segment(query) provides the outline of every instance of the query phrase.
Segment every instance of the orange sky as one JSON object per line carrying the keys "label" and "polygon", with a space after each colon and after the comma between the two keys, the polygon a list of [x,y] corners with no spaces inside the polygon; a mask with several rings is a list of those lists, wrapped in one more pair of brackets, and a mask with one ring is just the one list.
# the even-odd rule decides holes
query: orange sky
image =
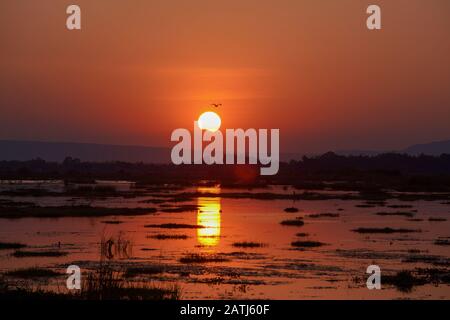
{"label": "orange sky", "polygon": [[[177,127],[191,128],[193,120],[213,102],[224,103],[218,110],[224,127],[280,128],[282,152],[319,152],[344,149],[398,149],[414,143],[450,139],[450,0],[392,0],[388,1],[334,0],[163,0],[156,1],[80,0],[66,1],[2,0],[0,7],[0,139],[15,139],[87,142],[160,146],[170,146],[170,132]],[[383,30],[369,32],[365,26],[367,5],[375,3],[381,5]],[[66,31],[66,6],[77,3],[82,9],[82,31]]]}

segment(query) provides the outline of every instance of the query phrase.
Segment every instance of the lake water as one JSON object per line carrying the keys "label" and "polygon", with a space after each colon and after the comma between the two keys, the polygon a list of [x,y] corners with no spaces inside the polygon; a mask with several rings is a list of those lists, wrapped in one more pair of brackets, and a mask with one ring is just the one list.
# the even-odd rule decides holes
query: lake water
{"label": "lake water", "polygon": [[[123,251],[112,248],[103,259],[118,268],[157,266],[163,269],[161,273],[136,275],[130,281],[180,285],[183,299],[386,299],[394,298],[450,299],[450,285],[430,283],[413,287],[412,290],[400,290],[391,284],[383,284],[383,275],[399,271],[436,268],[448,270],[450,255],[449,245],[435,245],[436,240],[450,238],[450,206],[442,201],[387,201],[386,206],[358,207],[365,201],[340,199],[307,201],[242,199],[229,197],[221,197],[221,193],[240,192],[258,192],[287,193],[298,192],[287,186],[274,186],[263,189],[243,190],[229,189],[213,186],[164,191],[168,193],[207,192],[208,196],[170,205],[197,205],[198,209],[182,212],[160,212],[140,216],[0,219],[0,242],[18,242],[28,245],[27,250],[61,250],[69,253],[65,257],[13,257],[14,250],[0,250],[0,272],[30,267],[45,267],[63,273],[70,264],[80,265],[84,275],[97,265],[101,257],[101,239],[123,239],[129,246]],[[0,196],[4,200],[31,202],[41,206],[86,205],[97,207],[142,207],[167,208],[168,203],[148,204],[143,201],[155,198],[153,191],[134,197],[79,198],[60,196]],[[382,290],[368,290],[365,282],[368,276],[365,269],[370,265],[379,265],[382,275]],[[49,280],[27,280],[53,290],[64,291],[66,279],[63,275]],[[421,230],[413,233],[359,233],[352,231],[361,227]],[[196,253],[205,257],[221,257],[221,262],[182,263],[179,259]],[[199,225],[204,228],[168,229],[144,226],[169,223]],[[17,182],[13,184],[1,184],[1,190],[36,188],[36,182]],[[56,192],[64,190],[63,182],[41,182],[38,187]],[[324,244],[317,247],[298,248],[291,244],[296,241],[316,241]],[[411,212],[415,219],[402,216],[380,216],[375,213],[380,212]],[[294,220],[301,216],[304,226],[285,226],[279,223],[284,220]],[[127,191],[131,185],[125,182],[100,182]],[[238,242],[253,242],[261,247],[237,247]],[[156,235],[182,236],[182,239],[156,239]],[[289,207],[297,207],[299,212],[291,213],[283,211]],[[411,208],[388,208],[393,205],[412,206]],[[308,216],[323,213],[335,214],[316,217]]]}

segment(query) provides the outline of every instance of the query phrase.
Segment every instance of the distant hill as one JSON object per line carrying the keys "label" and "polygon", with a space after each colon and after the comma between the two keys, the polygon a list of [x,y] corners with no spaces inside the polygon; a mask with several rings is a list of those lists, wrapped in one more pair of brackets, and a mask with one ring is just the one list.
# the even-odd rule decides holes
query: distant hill
{"label": "distant hill", "polygon": [[170,149],[141,146],[131,146],[111,145],[83,143],[49,142],[25,141],[14,141],[0,140],[0,160],[17,160],[24,161],[39,158],[48,161],[62,162],[67,157],[77,158],[83,161],[102,162],[113,161],[156,163],[168,163],[170,160]]}
{"label": "distant hill", "polygon": [[445,141],[440,141],[420,144],[416,144],[400,150],[386,150],[382,151],[372,150],[342,150],[334,152],[339,155],[352,156],[358,156],[362,155],[367,156],[373,156],[384,153],[396,153],[412,155],[418,155],[422,154],[435,156],[439,156],[442,154],[450,154],[450,140],[443,140]]}
{"label": "distant hill", "polygon": [[438,156],[442,154],[450,154],[450,140],[446,140],[442,141],[428,143],[420,144],[413,145],[401,151],[403,152],[412,155],[417,155],[422,154]]}
{"label": "distant hill", "polygon": [[366,150],[339,150],[335,152],[337,155],[350,156],[375,156],[382,153],[385,153],[385,151]]}
{"label": "distant hill", "polygon": [[[115,145],[84,143],[52,142],[26,141],[0,140],[0,160],[14,160],[25,161],[40,158],[47,161],[61,162],[67,157],[77,158],[86,162],[105,162],[110,161],[139,162],[161,164],[170,163],[170,148],[163,148],[144,146]],[[405,153],[411,155],[425,154],[438,156],[444,153],[450,154],[450,140],[414,145],[402,150],[392,151],[360,150],[343,150],[334,152],[339,155],[354,156],[364,155],[367,156],[373,156],[387,152]],[[304,154],[298,153],[280,153],[280,161],[300,160]],[[306,154],[307,156],[312,157],[319,155],[317,154]]]}
{"label": "distant hill", "polygon": [[[24,141],[4,140],[0,140],[0,160],[12,160],[25,161],[39,158],[48,161],[61,162],[67,157],[77,158],[85,162],[105,162],[110,161],[137,162],[161,164],[170,163],[170,148],[163,148],[143,146],[110,145],[104,144],[80,143],[54,142]],[[288,161],[301,159],[302,155],[293,153],[280,153],[280,161]]]}

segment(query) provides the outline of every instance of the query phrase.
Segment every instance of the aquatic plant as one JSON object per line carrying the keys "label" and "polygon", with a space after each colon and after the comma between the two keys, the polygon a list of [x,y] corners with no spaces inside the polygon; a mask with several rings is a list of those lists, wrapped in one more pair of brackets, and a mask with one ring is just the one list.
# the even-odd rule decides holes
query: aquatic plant
{"label": "aquatic plant", "polygon": [[36,257],[60,257],[68,255],[68,253],[66,252],[54,250],[36,251],[32,251],[16,250],[12,255],[17,258]]}
{"label": "aquatic plant", "polygon": [[303,226],[305,222],[300,219],[296,219],[294,220],[284,220],[280,222],[281,225],[286,226]]}
{"label": "aquatic plant", "polygon": [[27,246],[24,244],[18,243],[0,242],[0,250],[4,250],[17,249],[25,248]]}
{"label": "aquatic plant", "polygon": [[173,229],[193,229],[204,228],[204,226],[198,225],[184,224],[170,223],[167,223],[163,224],[150,224],[143,226],[146,228],[154,228]]}
{"label": "aquatic plant", "polygon": [[352,231],[359,233],[382,233],[386,234],[395,233],[406,233],[421,232],[421,230],[411,229],[401,228],[397,229],[388,227],[382,228],[366,228],[360,227],[362,228],[353,229]]}
{"label": "aquatic plant", "polygon": [[324,245],[326,244],[316,241],[295,241],[291,243],[291,246],[296,247],[304,248],[308,248],[319,247]]}
{"label": "aquatic plant", "polygon": [[200,263],[219,262],[224,262],[229,260],[221,256],[213,254],[189,254],[179,259],[180,264],[181,263]]}
{"label": "aquatic plant", "polygon": [[253,242],[243,241],[245,242],[236,242],[232,244],[233,247],[246,248],[258,248],[267,246],[267,245],[263,243]]}
{"label": "aquatic plant", "polygon": [[55,277],[61,275],[61,273],[56,272],[50,269],[46,268],[31,267],[29,268],[23,269],[19,269],[6,272],[5,275],[17,278],[27,279],[40,278],[44,278]]}
{"label": "aquatic plant", "polygon": [[155,235],[150,235],[146,237],[149,238],[160,240],[184,240],[188,238],[188,236],[186,235],[180,235],[172,234],[174,235],[168,234],[159,234]]}

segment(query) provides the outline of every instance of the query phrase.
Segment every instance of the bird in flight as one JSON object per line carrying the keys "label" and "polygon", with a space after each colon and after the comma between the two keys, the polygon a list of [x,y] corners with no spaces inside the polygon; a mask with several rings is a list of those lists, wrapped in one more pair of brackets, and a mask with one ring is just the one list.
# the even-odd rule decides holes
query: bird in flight
{"label": "bird in flight", "polygon": [[218,103],[214,103],[210,105],[213,106],[217,108],[217,107],[222,106],[221,102],[220,104]]}

